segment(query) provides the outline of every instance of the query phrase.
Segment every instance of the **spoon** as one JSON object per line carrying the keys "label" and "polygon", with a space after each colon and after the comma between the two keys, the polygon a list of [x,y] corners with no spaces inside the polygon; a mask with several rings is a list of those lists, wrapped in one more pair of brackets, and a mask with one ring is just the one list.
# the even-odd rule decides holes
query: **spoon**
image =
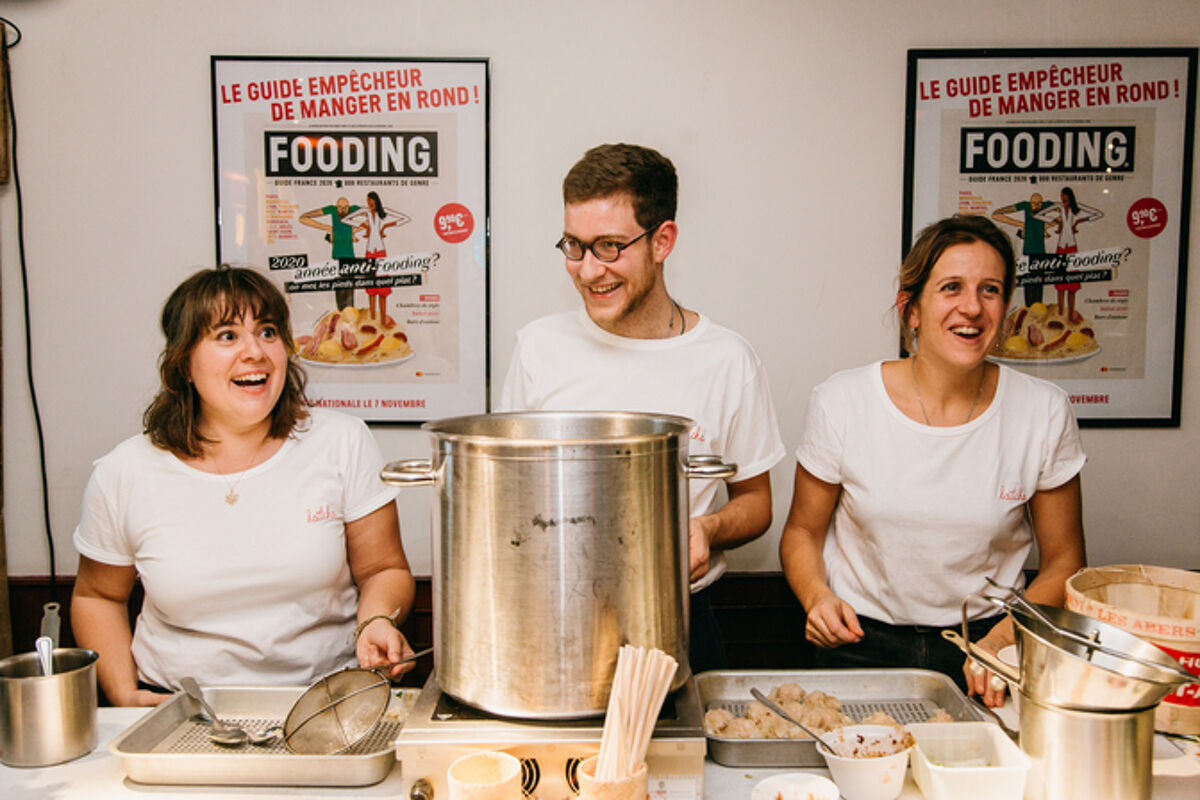
{"label": "spoon", "polygon": [[781,717],[786,721],[797,726],[814,739],[816,743],[828,750],[831,750],[818,733],[809,728],[795,719],[778,705],[767,697],[756,688],[751,688],[750,691],[755,698],[769,709]]}
{"label": "spoon", "polygon": [[281,724],[274,724],[260,732],[256,731],[247,731],[248,740],[251,745],[263,747],[272,745],[283,739],[284,730]]}
{"label": "spoon", "polygon": [[35,641],[35,646],[41,667],[43,676],[50,676],[53,672],[53,639],[49,636],[40,636]]}
{"label": "spoon", "polygon": [[200,704],[208,715],[211,722],[210,741],[216,744],[228,747],[240,746],[246,742],[248,738],[247,732],[241,728],[222,721],[206,700],[201,690],[193,678],[189,677],[183,677],[180,683],[186,693]]}

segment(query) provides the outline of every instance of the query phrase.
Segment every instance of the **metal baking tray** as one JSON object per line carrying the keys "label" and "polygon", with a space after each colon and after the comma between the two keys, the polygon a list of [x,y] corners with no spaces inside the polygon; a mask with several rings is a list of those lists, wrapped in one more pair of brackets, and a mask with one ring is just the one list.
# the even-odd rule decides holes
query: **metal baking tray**
{"label": "metal baking tray", "polygon": [[[395,689],[383,718],[368,735],[347,752],[333,755],[301,755],[290,753],[282,742],[264,748],[247,744],[234,748],[223,747],[208,741],[209,726],[196,718],[200,706],[184,693],[177,693],[130,726],[109,745],[109,751],[120,758],[129,780],[149,784],[304,786],[367,786],[383,781],[395,764],[394,741],[419,691],[414,689]],[[219,716],[250,731],[261,731],[274,724],[282,724],[293,704],[308,687],[205,687],[205,696]]]}
{"label": "metal baking tray", "polygon": [[[698,674],[695,679],[703,710],[723,708],[740,717],[752,699],[749,688],[754,687],[766,694],[781,684],[796,683],[807,691],[818,690],[837,697],[842,703],[842,712],[858,722],[878,711],[886,712],[901,724],[925,721],[942,708],[956,721],[986,721],[986,715],[962,693],[950,678],[938,672],[920,669],[836,669],[832,670],[759,671],[711,671]],[[826,766],[812,739],[733,739],[709,735],[706,730],[709,756],[720,765],[742,767],[763,767]]]}

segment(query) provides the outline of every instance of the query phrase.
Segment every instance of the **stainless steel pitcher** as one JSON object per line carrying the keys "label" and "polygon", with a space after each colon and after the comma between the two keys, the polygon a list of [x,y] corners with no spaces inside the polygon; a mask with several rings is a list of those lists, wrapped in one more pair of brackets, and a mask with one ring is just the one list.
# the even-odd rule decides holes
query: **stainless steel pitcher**
{"label": "stainless steel pitcher", "polygon": [[621,644],[660,648],[680,662],[673,686],[681,686],[690,674],[687,658],[688,558],[688,478],[728,478],[737,468],[713,456],[687,457],[691,420],[682,417],[616,412],[592,413],[529,412],[459,417],[427,423],[421,427],[433,436],[434,458],[393,462],[380,473],[385,482],[400,485],[434,485],[440,494],[434,506],[433,605],[437,682],[446,693],[470,705],[498,715],[534,719],[564,719],[601,715],[604,710]]}
{"label": "stainless steel pitcher", "polygon": [[97,724],[96,652],[90,650],[73,648],[56,648],[52,654],[53,674],[44,675],[37,654],[32,652],[14,655],[0,661],[0,761],[11,766],[24,767],[40,767],[65,762],[90,752],[96,746]]}

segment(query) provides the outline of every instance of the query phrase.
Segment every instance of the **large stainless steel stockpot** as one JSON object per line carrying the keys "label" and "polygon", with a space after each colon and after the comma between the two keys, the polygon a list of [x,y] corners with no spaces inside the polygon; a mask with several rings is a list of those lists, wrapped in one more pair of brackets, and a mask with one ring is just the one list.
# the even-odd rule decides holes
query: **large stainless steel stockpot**
{"label": "large stainless steel stockpot", "polygon": [[421,426],[433,436],[434,458],[393,462],[382,471],[383,481],[398,485],[433,485],[439,490],[433,519],[433,602],[436,678],[443,691],[468,704],[498,715],[536,719],[565,719],[600,715],[604,711],[620,645],[627,643],[664,650],[680,663],[674,686],[687,680],[687,576],[688,478],[729,478],[737,469],[713,456],[688,457],[690,420],[682,417],[618,412],[590,413],[528,412],[449,418]]}

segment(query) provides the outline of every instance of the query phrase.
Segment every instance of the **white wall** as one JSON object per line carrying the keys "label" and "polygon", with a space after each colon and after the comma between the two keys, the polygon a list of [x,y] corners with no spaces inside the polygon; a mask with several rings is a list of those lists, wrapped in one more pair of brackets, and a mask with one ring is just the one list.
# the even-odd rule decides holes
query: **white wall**
{"label": "white wall", "polygon": [[[210,0],[182,3],[147,0],[4,0],[0,12],[21,27],[25,38],[11,53],[18,124],[36,385],[45,433],[52,523],[60,573],[76,569],[71,537],[91,461],[139,429],[140,412],[156,387],[157,314],[171,287],[215,257],[208,58],[212,54],[483,56],[491,58],[492,387],[497,393],[519,325],[577,301],[552,246],[561,228],[561,175],[588,146],[621,139],[655,146],[674,159],[681,175],[680,244],[668,264],[668,285],[681,301],[744,333],[767,365],[789,451],[796,444],[809,389],[837,369],[892,355],[895,338],[887,313],[900,246],[906,50],[913,47],[1197,45],[1200,7],[1194,0],[1012,0],[990,4],[945,0],[819,2],[775,0],[361,0]],[[1132,561],[1200,568],[1198,458],[1200,447],[1200,396],[1194,375],[1200,352],[1200,279],[1190,281],[1181,429],[1086,430],[1085,521],[1092,564]],[[3,471],[9,574],[34,575],[48,572],[33,421],[25,377],[14,186],[0,187],[0,263],[3,269]],[[778,533],[791,495],[791,459],[774,471],[776,522],[769,535],[735,553],[735,569],[775,570]],[[419,574],[430,572],[427,489],[405,490],[403,520],[406,545]],[[375,431],[388,457],[425,456],[430,446],[419,430],[389,426]],[[1194,183],[1190,252],[1200,257]]]}

